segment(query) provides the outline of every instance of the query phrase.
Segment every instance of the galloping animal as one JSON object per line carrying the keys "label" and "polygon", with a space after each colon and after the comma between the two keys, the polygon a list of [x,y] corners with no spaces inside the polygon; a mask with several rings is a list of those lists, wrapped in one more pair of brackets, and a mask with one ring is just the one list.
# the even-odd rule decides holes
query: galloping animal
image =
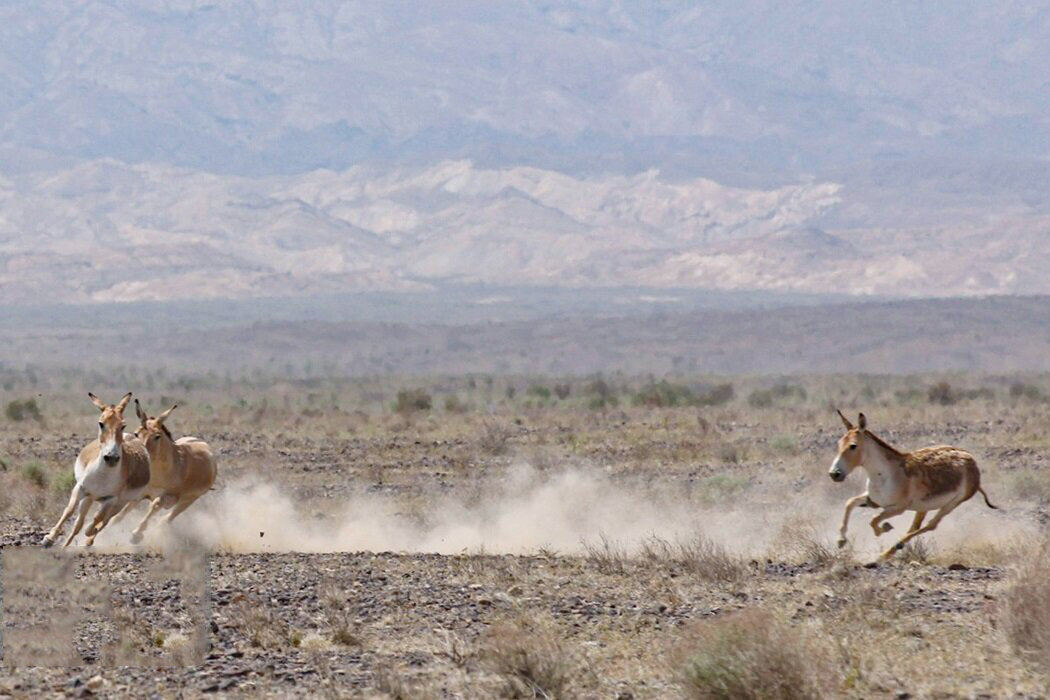
{"label": "galloping animal", "polygon": [[[148,512],[133,532],[131,540],[135,544],[141,541],[149,520],[158,509],[173,508],[165,520],[169,523],[203,494],[210,490],[215,481],[217,470],[213,455],[207,443],[195,437],[183,437],[175,440],[164,423],[178,404],[173,406],[155,418],[149,418],[135,399],[136,412],[141,424],[136,434],[148,450],[151,463],[151,475],[143,496],[152,500]],[[135,503],[128,503],[125,512],[134,507]]]}
{"label": "galloping animal", "polygon": [[56,524],[43,540],[43,545],[48,548],[56,541],[66,520],[77,508],[77,517],[72,530],[63,546],[68,546],[81,529],[88,511],[97,500],[101,506],[94,520],[86,531],[86,546],[91,546],[96,536],[115,514],[128,504],[141,498],[150,480],[150,459],[146,449],[138,438],[124,432],[123,413],[132,395],[130,391],[116,405],[107,405],[90,392],[88,396],[100,411],[98,437],[81,450],[74,464],[75,484],[67,506]]}
{"label": "galloping animal", "polygon": [[[851,511],[858,505],[883,509],[870,523],[876,537],[892,529],[892,525],[884,520],[908,511],[916,512],[910,529],[897,543],[882,553],[881,558],[887,559],[914,537],[935,530],[940,521],[962,503],[980,492],[987,506],[994,509],[980,483],[980,473],[973,455],[959,448],[945,445],[927,447],[911,452],[901,452],[867,430],[865,415],[860,413],[856,427],[841,412],[837,411],[847,431],[838,442],[838,453],[829,471],[831,480],[841,482],[857,467],[863,468],[868,476],[865,492],[847,501],[838,541],[839,548],[846,544],[846,533]],[[926,526],[922,525],[926,514],[934,509],[938,511]]]}

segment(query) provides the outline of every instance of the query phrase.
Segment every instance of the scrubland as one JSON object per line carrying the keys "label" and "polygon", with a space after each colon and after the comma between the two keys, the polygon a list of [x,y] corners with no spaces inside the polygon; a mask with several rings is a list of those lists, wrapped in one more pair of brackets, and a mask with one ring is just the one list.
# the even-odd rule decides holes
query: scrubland
{"label": "scrubland", "polygon": [[[0,499],[4,552],[4,663],[0,692],[30,698],[50,693],[256,696],[728,698],[867,697],[1042,697],[1050,679],[1050,555],[1043,528],[1050,514],[1050,378],[1044,375],[800,376],[767,377],[519,376],[392,377],[287,381],[275,376],[93,376],[85,371],[52,376],[0,375]],[[94,414],[86,390],[112,400],[130,389],[154,412],[178,401],[170,428],[209,440],[220,458],[218,487],[171,527],[155,521],[141,550],[126,545],[134,517],[100,534],[95,552],[41,553],[34,548],[67,499],[75,451],[93,435]],[[865,508],[855,512],[846,549],[833,546],[843,503],[864,488],[859,474],[838,485],[825,475],[842,429],[832,407],[865,412],[872,430],[902,449],[947,442],[974,451],[996,512],[973,499],[886,565],[869,567],[878,551]],[[53,608],[69,614],[74,643],[52,667],[27,654],[32,624],[63,619]],[[58,579],[101,588],[80,607],[55,592]],[[902,515],[881,546],[908,524]]]}

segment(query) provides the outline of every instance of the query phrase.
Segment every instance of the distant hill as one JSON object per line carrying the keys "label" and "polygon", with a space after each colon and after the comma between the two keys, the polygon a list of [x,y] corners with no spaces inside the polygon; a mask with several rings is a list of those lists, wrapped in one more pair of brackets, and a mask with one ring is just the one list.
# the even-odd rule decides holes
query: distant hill
{"label": "distant hill", "polygon": [[427,167],[366,167],[265,178],[223,176],[162,166],[128,165],[109,160],[84,163],[67,169],[0,177],[0,304],[63,303],[313,295],[365,290],[424,290],[450,284],[561,286],[566,288],[639,287],[910,297],[1050,292],[1050,212],[1000,201],[945,212],[952,226],[821,228],[837,209],[859,206],[835,183],[805,182],[767,190],[726,187],[708,179],[672,180],[655,173],[577,177],[535,168],[484,169],[465,161],[450,161]]}
{"label": "distant hill", "polygon": [[653,167],[723,179],[723,169],[752,178],[775,172],[815,172],[875,160],[894,162],[950,157],[989,161],[1045,159],[1050,152],[1050,116],[1045,99],[1050,57],[1050,9],[1041,2],[868,3],[806,2],[563,1],[395,3],[331,0],[247,0],[233,4],[211,0],[73,0],[45,3],[0,1],[0,146],[14,150],[0,156],[9,171],[39,152],[55,157],[155,162],[241,175],[268,175],[383,161],[427,163],[469,157],[487,167],[526,163],[566,172],[637,171]]}

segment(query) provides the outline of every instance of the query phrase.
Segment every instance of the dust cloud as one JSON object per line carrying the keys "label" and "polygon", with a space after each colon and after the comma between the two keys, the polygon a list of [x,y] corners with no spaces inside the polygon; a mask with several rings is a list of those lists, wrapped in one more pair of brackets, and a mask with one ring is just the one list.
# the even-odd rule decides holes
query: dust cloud
{"label": "dust cloud", "polygon": [[[647,488],[617,482],[598,469],[540,470],[520,462],[495,481],[481,485],[472,496],[428,494],[409,504],[379,493],[355,494],[328,516],[316,513],[317,502],[298,502],[278,485],[255,479],[236,480],[209,494],[169,526],[161,516],[151,521],[143,546],[164,551],[191,544],[223,552],[343,552],[360,551],[452,554],[464,553],[521,554],[546,550],[562,554],[579,554],[604,540],[623,553],[634,553],[651,537],[680,542],[700,534],[742,556],[762,557],[791,546],[785,539],[805,535],[832,547],[841,520],[842,504],[857,488],[831,488],[821,482],[802,492],[783,492],[774,487],[757,487],[730,503],[702,503],[684,487]],[[1036,525],[1022,517],[1017,503],[1004,511],[991,511],[975,498],[944,519],[937,532],[922,536],[941,550],[977,547],[1008,548],[1038,536]],[[849,532],[858,557],[873,556],[901,536],[910,523],[911,513],[895,518],[895,530],[876,541],[867,524],[875,511],[856,509]],[[129,534],[146,510],[142,508],[106,530],[98,538],[97,547],[111,551],[126,551]]]}

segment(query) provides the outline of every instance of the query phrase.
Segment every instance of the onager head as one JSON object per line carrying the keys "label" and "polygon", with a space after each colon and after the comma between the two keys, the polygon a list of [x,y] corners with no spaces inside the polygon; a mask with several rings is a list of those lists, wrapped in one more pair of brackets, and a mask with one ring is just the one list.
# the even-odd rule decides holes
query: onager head
{"label": "onager head", "polygon": [[864,458],[864,446],[866,434],[866,419],[863,413],[859,414],[856,426],[847,419],[840,410],[836,410],[847,431],[840,439],[838,443],[838,452],[829,471],[829,475],[832,480],[838,482],[844,481],[855,468],[863,464]]}
{"label": "onager head", "polygon": [[107,405],[91,392],[87,395],[101,412],[99,420],[99,437],[100,455],[105,465],[111,467],[117,466],[120,462],[125,424],[123,413],[133,393],[129,392],[115,405]]}
{"label": "onager head", "polygon": [[136,433],[137,437],[145,444],[148,450],[152,453],[160,446],[167,446],[174,442],[171,434],[164,422],[179,404],[174,405],[155,418],[150,418],[141,407],[136,398],[135,404],[136,412],[141,424]]}

